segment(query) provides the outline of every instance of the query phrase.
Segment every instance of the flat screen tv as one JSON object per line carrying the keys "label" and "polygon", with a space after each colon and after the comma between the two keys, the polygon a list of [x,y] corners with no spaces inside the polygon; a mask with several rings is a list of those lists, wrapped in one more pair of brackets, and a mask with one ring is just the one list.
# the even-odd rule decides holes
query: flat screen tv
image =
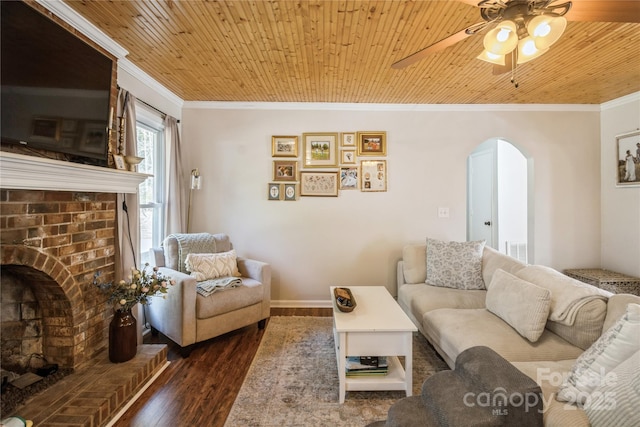
{"label": "flat screen tv", "polygon": [[89,45],[57,23],[21,1],[0,1],[1,25],[1,56],[0,60],[1,104],[1,144],[18,144],[28,148],[63,153],[66,160],[82,163],[106,166],[108,153],[108,126],[110,119],[110,96],[113,60]]}

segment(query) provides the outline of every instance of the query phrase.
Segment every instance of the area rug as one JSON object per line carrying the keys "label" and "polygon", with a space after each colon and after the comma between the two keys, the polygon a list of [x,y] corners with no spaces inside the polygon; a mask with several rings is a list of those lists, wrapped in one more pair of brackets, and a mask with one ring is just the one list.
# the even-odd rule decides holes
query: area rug
{"label": "area rug", "polygon": [[[278,316],[271,317],[259,348],[225,424],[226,427],[309,426],[353,426],[363,427],[369,423],[385,419],[390,406],[406,394],[400,391],[347,392],[345,402],[338,404],[338,376],[332,329],[332,317],[302,317]],[[421,334],[414,333],[413,344],[413,394],[419,394],[422,383],[429,375],[449,368]]]}

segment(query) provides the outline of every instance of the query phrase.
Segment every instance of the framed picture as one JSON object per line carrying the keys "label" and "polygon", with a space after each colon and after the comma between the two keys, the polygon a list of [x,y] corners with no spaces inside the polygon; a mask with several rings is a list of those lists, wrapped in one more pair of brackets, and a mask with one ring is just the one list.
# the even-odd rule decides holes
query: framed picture
{"label": "framed picture", "polygon": [[382,131],[377,131],[375,132],[358,132],[357,139],[357,145],[358,155],[381,156],[386,156],[386,132]]}
{"label": "framed picture", "polygon": [[354,149],[345,149],[341,150],[341,164],[356,164],[356,150]]}
{"label": "framed picture", "polygon": [[636,130],[631,132],[620,135],[616,137],[617,147],[617,186],[621,187],[626,186],[640,186],[640,131]]}
{"label": "framed picture", "polygon": [[123,155],[113,154],[113,158],[116,169],[121,170],[126,170],[127,168]]}
{"label": "framed picture", "polygon": [[298,136],[272,136],[272,157],[298,157]]}
{"label": "framed picture", "polygon": [[284,200],[287,201],[293,201],[297,200],[299,192],[297,183],[287,183],[282,185],[284,185]]}
{"label": "framed picture", "polygon": [[358,189],[358,166],[349,166],[345,167],[340,167],[340,190],[345,190]]}
{"label": "framed picture", "polygon": [[59,140],[60,136],[61,120],[54,118],[34,118],[32,125],[32,139],[43,142],[55,142]]}
{"label": "framed picture", "polygon": [[304,166],[309,167],[332,167],[337,166],[337,155],[338,133],[303,133],[304,155]]}
{"label": "framed picture", "polygon": [[356,133],[354,132],[348,132],[346,133],[341,133],[341,146],[346,147],[351,147],[355,148],[356,144]]}
{"label": "framed picture", "polygon": [[273,163],[273,181],[297,181],[297,161],[274,160]]}
{"label": "framed picture", "polygon": [[338,172],[320,172],[302,171],[300,178],[300,196],[338,196]]}
{"label": "framed picture", "polygon": [[105,151],[106,131],[106,125],[102,122],[85,122],[84,128],[80,144],[80,150],[93,153],[99,153]]}
{"label": "framed picture", "polygon": [[268,186],[268,200],[280,200],[282,191],[281,192],[282,186],[281,188],[282,184],[278,183],[269,183]]}
{"label": "framed picture", "polygon": [[380,192],[387,191],[387,169],[386,160],[362,160],[360,165],[361,181],[361,191],[366,192]]}

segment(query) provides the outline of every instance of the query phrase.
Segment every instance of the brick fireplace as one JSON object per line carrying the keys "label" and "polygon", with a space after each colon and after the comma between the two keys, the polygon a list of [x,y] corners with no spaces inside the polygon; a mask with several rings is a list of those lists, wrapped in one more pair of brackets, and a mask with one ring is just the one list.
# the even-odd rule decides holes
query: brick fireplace
{"label": "brick fireplace", "polygon": [[108,361],[108,326],[113,314],[113,308],[93,284],[94,272],[100,271],[102,280],[113,281],[117,262],[116,245],[118,223],[117,193],[137,193],[138,185],[148,176],[138,173],[78,164],[8,152],[0,151],[0,281],[1,329],[0,346],[3,370],[14,366],[28,371],[33,354],[42,355],[50,362],[73,371],[47,389],[32,396],[12,413],[2,413],[3,417],[14,415],[33,421],[35,425],[106,426],[130,400],[167,367],[167,349],[165,345],[140,345],[135,357],[128,362],[115,364]]}
{"label": "brick fireplace", "polygon": [[1,310],[2,316],[1,344],[2,366],[20,366],[26,369],[33,354],[41,354],[51,363],[58,363],[61,367],[76,368],[106,348],[108,343],[108,326],[114,310],[93,284],[94,274],[99,270],[103,281],[114,280],[116,261],[116,193],[137,191],[137,185],[147,177],[141,174],[3,152],[0,157],[0,202]]}
{"label": "brick fireplace", "polygon": [[95,272],[100,271],[105,280],[113,280],[115,268],[115,241],[116,195],[112,193],[96,193],[64,191],[1,189],[0,194],[0,238],[2,298],[1,303],[2,320],[1,343],[3,367],[27,368],[33,354],[41,354],[51,363],[57,363],[62,367],[75,368],[106,348],[108,340],[108,326],[113,310],[92,284]]}

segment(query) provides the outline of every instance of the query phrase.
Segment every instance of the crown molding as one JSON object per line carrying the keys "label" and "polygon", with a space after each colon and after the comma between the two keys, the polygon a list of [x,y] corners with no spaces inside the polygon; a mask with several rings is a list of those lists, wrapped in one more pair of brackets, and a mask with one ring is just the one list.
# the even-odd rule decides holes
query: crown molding
{"label": "crown molding", "polygon": [[601,110],[603,111],[622,106],[628,104],[636,102],[640,102],[640,92],[636,92],[631,94],[618,98],[608,102],[601,104]]}
{"label": "crown molding", "polygon": [[384,104],[362,103],[307,103],[285,102],[230,102],[208,101],[185,101],[182,107],[197,109],[217,109],[290,110],[320,110],[343,111],[424,111],[439,112],[445,111],[464,112],[513,111],[565,111],[578,112],[600,111],[600,105],[582,104]]}
{"label": "crown molding", "polygon": [[127,56],[129,52],[82,16],[62,1],[60,0],[34,0],[39,4],[54,14],[58,17],[78,30],[84,35],[119,59]]}
{"label": "crown molding", "polygon": [[184,106],[185,101],[177,95],[168,89],[126,58],[118,59],[118,68],[134,77],[166,99],[181,108]]}

